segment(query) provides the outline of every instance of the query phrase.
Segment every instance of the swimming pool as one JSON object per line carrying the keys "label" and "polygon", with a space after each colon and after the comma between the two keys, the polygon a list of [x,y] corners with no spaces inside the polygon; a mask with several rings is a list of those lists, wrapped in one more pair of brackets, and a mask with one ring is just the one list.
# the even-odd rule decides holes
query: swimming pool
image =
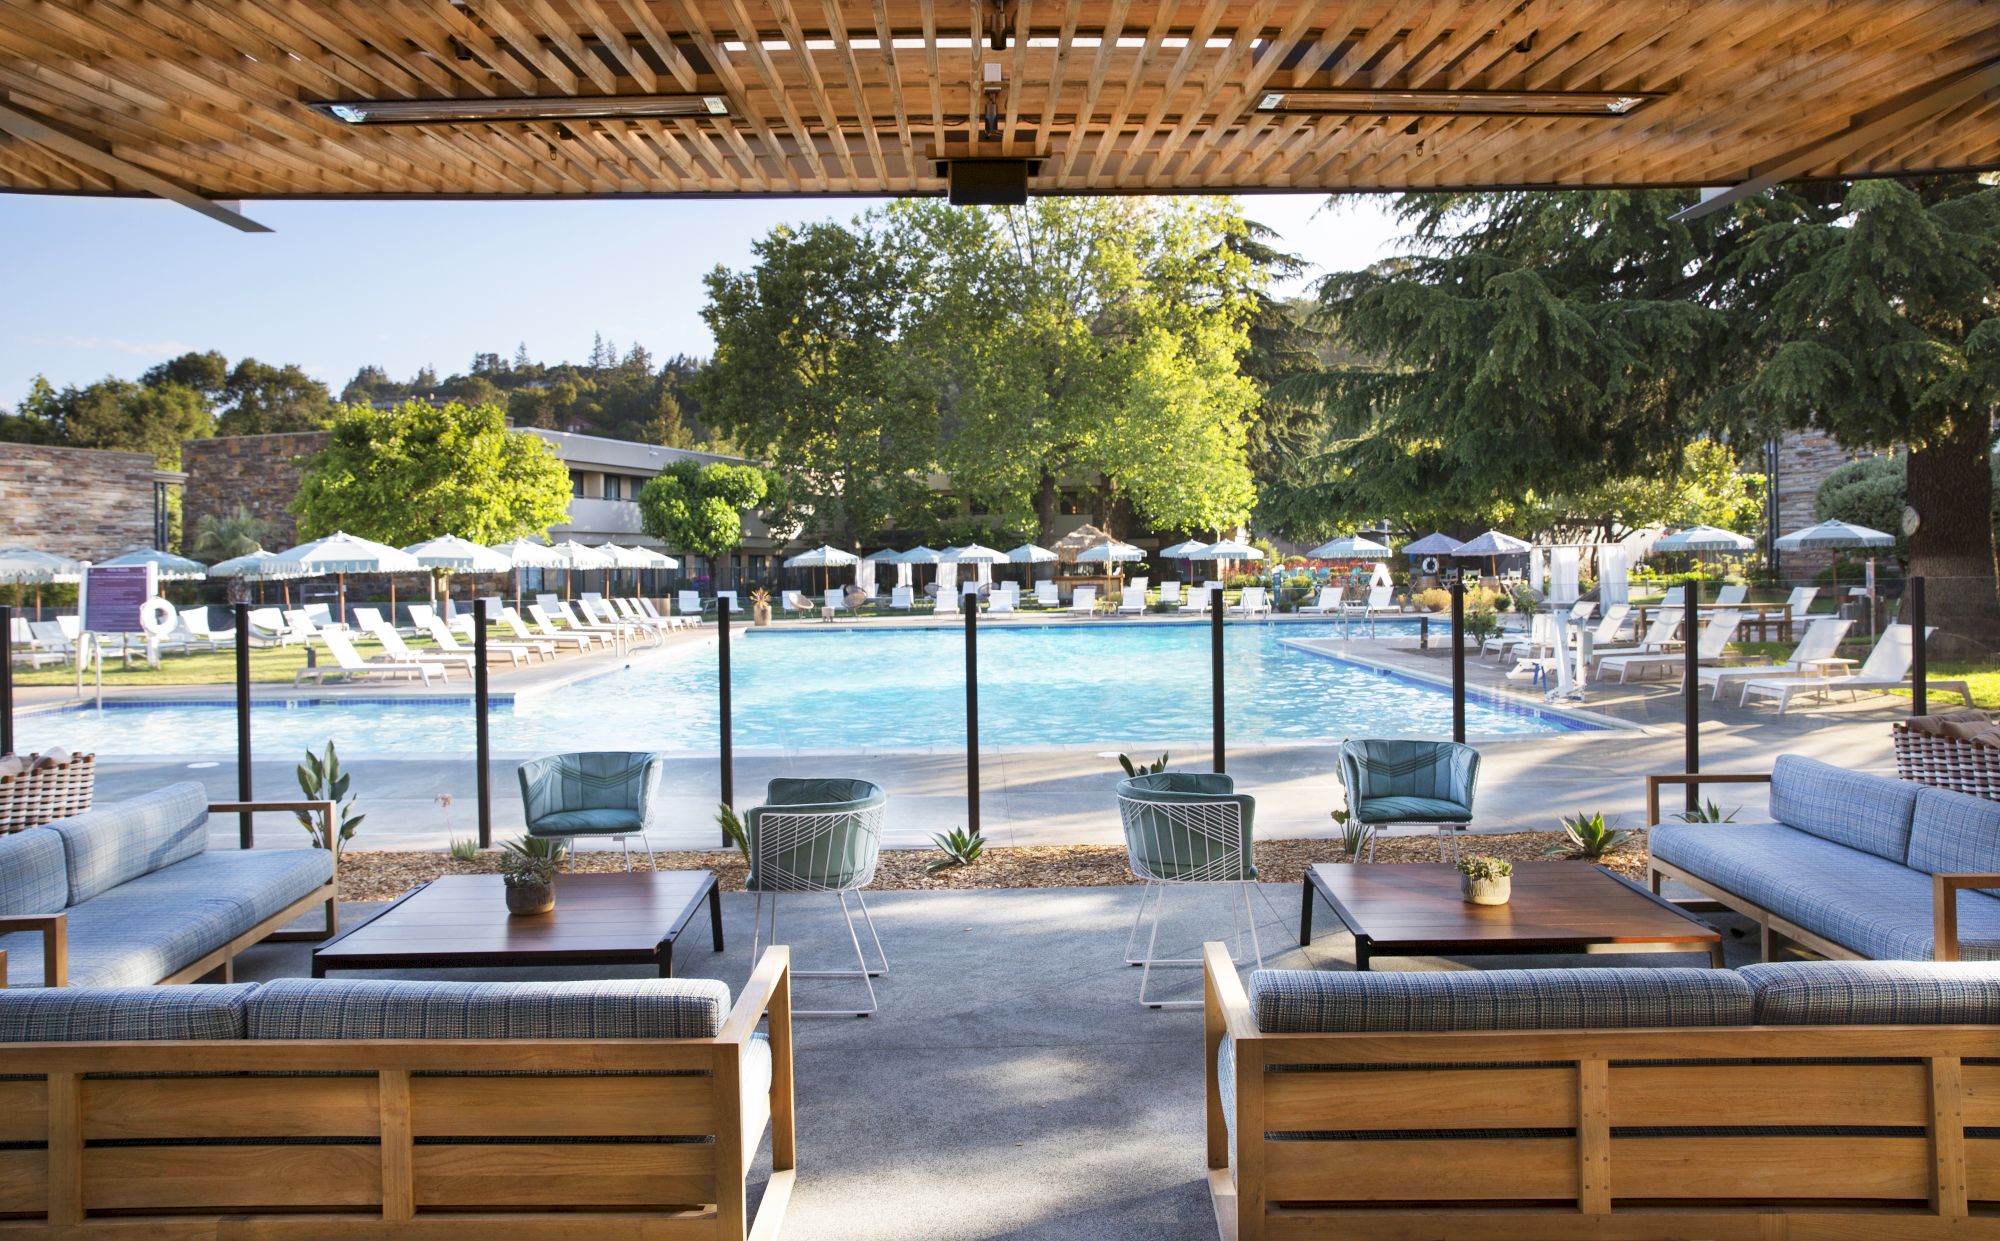
{"label": "swimming pool", "polygon": [[[957,628],[819,627],[802,625],[740,632],[732,645],[734,741],[741,747],[824,750],[963,745],[964,735],[963,635]],[[980,630],[981,740],[989,746],[1100,744],[1109,748],[1205,741],[1209,734],[1209,629],[1203,624],[1123,625],[1073,623],[988,625]],[[1340,637],[1338,623],[1230,625],[1224,640],[1231,742],[1451,733],[1449,690],[1427,682],[1288,647],[1283,639]],[[620,748],[712,753],[717,738],[716,653],[711,643],[653,656],[516,702],[496,696],[490,730],[496,754]],[[253,714],[254,744],[262,754],[287,754],[334,738],[346,754],[469,753],[475,740],[465,700],[322,699],[258,705]],[[54,744],[113,756],[232,754],[233,706],[216,704],[121,704],[20,716],[21,745]],[[1587,721],[1475,693],[1466,705],[1469,734],[1531,734],[1592,729]]]}

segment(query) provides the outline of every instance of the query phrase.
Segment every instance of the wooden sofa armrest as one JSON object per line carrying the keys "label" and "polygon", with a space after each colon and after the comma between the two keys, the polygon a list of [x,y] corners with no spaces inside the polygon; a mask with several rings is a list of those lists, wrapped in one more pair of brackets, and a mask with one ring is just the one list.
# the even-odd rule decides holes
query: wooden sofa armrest
{"label": "wooden sofa armrest", "polygon": [[1229,1141],[1220,1085],[1218,1055],[1222,1039],[1226,1036],[1239,1041],[1256,1037],[1259,1033],[1228,946],[1219,942],[1207,942],[1202,949],[1204,984],[1204,1068],[1206,1107],[1207,1162],[1210,1169],[1226,1169],[1229,1165]]}
{"label": "wooden sofa armrest", "polygon": [[207,809],[210,814],[264,812],[299,812],[321,815],[323,837],[331,847],[337,846],[335,839],[337,806],[335,802],[324,800],[258,800],[250,801],[210,802]]}
{"label": "wooden sofa armrest", "polygon": [[1957,894],[1961,889],[2000,888],[2000,874],[1988,873],[1933,874],[1934,920],[1933,961],[1958,961],[1959,956]]}
{"label": "wooden sofa armrest", "polygon": [[[40,932],[43,937],[43,962],[44,986],[59,987],[67,984],[67,916],[65,911],[51,914],[19,915],[0,915],[0,933],[21,932]],[[4,967],[0,965],[0,988],[7,984]]]}
{"label": "wooden sofa armrest", "polygon": [[1682,785],[1770,783],[1771,773],[1679,772],[1649,774],[1646,778],[1647,826],[1651,827],[1660,824],[1660,789],[1666,785]]}
{"label": "wooden sofa armrest", "polygon": [[718,1033],[718,1043],[746,1044],[761,1018],[768,1017],[767,1033],[771,1051],[770,1117],[773,1181],[757,1219],[782,1219],[785,1199],[772,1197],[774,1193],[789,1194],[790,1179],[796,1163],[790,947],[775,944],[764,951]]}

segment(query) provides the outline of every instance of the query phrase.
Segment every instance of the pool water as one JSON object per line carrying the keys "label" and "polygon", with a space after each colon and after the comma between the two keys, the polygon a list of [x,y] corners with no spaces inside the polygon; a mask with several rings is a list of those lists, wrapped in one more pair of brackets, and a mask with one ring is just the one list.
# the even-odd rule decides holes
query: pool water
{"label": "pool water", "polygon": [[[988,746],[1101,744],[1109,748],[1206,741],[1210,732],[1209,631],[1207,625],[1009,624],[982,627],[979,640],[981,741]],[[734,735],[737,746],[800,749],[960,746],[964,743],[964,640],[958,628],[797,627],[736,632],[732,646]],[[1340,637],[1338,623],[1229,625],[1224,645],[1229,739],[1241,743],[1379,735],[1450,735],[1451,697],[1443,687],[1285,646],[1282,639]],[[707,643],[648,658],[516,702],[495,698],[490,739],[496,754],[601,749],[713,752],[718,734],[716,651]],[[334,739],[345,754],[464,754],[475,745],[467,701],[373,698],[258,705],[253,714],[254,746],[264,754],[287,754]],[[233,707],[224,703],[128,704],[21,716],[16,723],[23,747],[56,744],[106,755],[231,754],[234,743]],[[1469,734],[1526,734],[1590,729],[1588,722],[1474,693],[1466,704]]]}

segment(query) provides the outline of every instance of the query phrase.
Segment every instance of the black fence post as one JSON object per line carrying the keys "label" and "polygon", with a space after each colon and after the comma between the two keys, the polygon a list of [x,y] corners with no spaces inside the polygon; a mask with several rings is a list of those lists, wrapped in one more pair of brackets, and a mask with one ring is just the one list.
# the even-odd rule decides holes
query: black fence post
{"label": "black fence post", "polygon": [[[731,706],[730,624],[731,600],[719,594],[716,598],[718,629],[718,694],[720,741],[720,795],[723,806],[733,806],[733,752]],[[727,830],[722,832],[722,844],[727,847],[731,842]]]}
{"label": "black fence post", "polygon": [[[1699,676],[1700,656],[1699,611],[1701,603],[1702,578],[1692,574],[1685,583],[1683,607],[1683,699],[1684,713],[1685,771],[1690,774],[1698,773],[1700,756],[1699,743]],[[1700,808],[1699,787],[1692,782],[1685,786],[1684,808],[1690,816]]]}
{"label": "black fence post", "polygon": [[474,688],[477,816],[479,848],[492,848],[492,801],[490,775],[491,756],[489,718],[490,697],[489,688],[488,633],[487,600],[480,596],[473,603],[474,633]]}
{"label": "black fence post", "polygon": [[1464,631],[1465,624],[1464,587],[1462,579],[1455,579],[1451,584],[1452,648],[1452,691],[1453,741],[1464,745],[1466,738],[1466,687]]}
{"label": "black fence post", "polygon": [[964,615],[965,659],[966,745],[968,833],[977,838],[981,833],[980,800],[980,757],[978,691],[977,595],[964,597],[961,604]]}
{"label": "black fence post", "polygon": [[1430,618],[1427,614],[1419,617],[1419,650],[1425,650],[1430,648]]}
{"label": "black fence post", "polygon": [[1925,579],[1921,576],[1913,576],[1907,582],[1908,604],[1908,622],[1911,628],[1912,656],[1911,666],[1912,680],[1912,715],[1919,716],[1928,714],[1925,597]]}
{"label": "black fence post", "polygon": [[[239,602],[233,608],[235,631],[235,684],[237,747],[237,792],[239,801],[248,802],[253,799],[250,678],[250,650],[249,605]],[[239,842],[242,849],[250,849],[254,843],[253,815],[243,811],[239,816]]]}
{"label": "black fence post", "polygon": [[0,603],[0,756],[14,753],[12,661],[12,637],[13,607]]}
{"label": "black fence post", "polygon": [[1211,657],[1213,772],[1222,773],[1226,770],[1225,690],[1224,679],[1224,602],[1222,590],[1208,591],[1211,622]]}

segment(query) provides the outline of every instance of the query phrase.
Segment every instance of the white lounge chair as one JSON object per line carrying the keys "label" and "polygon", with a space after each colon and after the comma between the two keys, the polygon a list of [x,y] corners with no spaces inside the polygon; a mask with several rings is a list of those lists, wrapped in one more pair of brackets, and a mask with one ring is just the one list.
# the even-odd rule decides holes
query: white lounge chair
{"label": "white lounge chair", "polygon": [[[1393,602],[1393,587],[1389,585],[1370,586],[1365,600],[1340,603],[1339,612],[1344,617],[1371,618],[1381,614],[1394,615],[1400,614]],[[1261,593],[1263,588],[1247,588],[1257,590]]]}
{"label": "white lounge chair", "polygon": [[1034,584],[1034,593],[1037,606],[1044,608],[1057,608],[1061,607],[1058,584],[1051,580],[1037,580]]}
{"label": "white lounge chair", "polygon": [[1748,587],[1740,584],[1726,584],[1719,587],[1714,605],[1720,607],[1731,607],[1743,604],[1746,600]]}
{"label": "white lounge chair", "polygon": [[683,627],[678,619],[657,617],[648,613],[640,607],[637,600],[625,598],[613,598],[606,601],[621,619],[660,634]]}
{"label": "white lounge chair", "polygon": [[958,592],[950,590],[938,590],[934,600],[934,615],[961,615]]}
{"label": "white lounge chair", "polygon": [[1635,643],[1623,646],[1593,649],[1591,672],[1594,677],[1606,659],[1624,655],[1663,653],[1680,645],[1677,635],[1681,626],[1681,608],[1667,608],[1656,613],[1647,630]]}
{"label": "white lounge chair", "polygon": [[365,606],[356,606],[352,610],[356,626],[364,633],[384,626],[386,622],[380,610]]}
{"label": "white lounge chair", "polygon": [[206,605],[180,610],[176,633],[182,637],[184,646],[191,649],[198,644],[204,649],[213,650],[234,645],[235,637],[234,627],[219,631],[212,628],[209,621],[209,609]]}
{"label": "white lounge chair", "polygon": [[824,594],[824,607],[836,615],[841,611],[847,610],[846,605],[844,588],[828,589]]}
{"label": "white lounge chair", "polygon": [[1094,615],[1096,610],[1096,590],[1095,586],[1079,585],[1073,591],[1071,604],[1067,610],[1069,614],[1085,616]]}
{"label": "white lounge chair", "polygon": [[1160,584],[1159,602],[1162,606],[1171,608],[1179,605],[1181,601],[1181,583],[1177,581],[1167,581]]}
{"label": "white lounge chair", "polygon": [[1121,600],[1117,608],[1118,614],[1142,614],[1147,610],[1146,589],[1143,585],[1128,585],[1122,588]]}
{"label": "white lounge chair", "polygon": [[[442,669],[460,667],[470,676],[474,670],[475,656],[470,653],[410,649],[397,632],[385,625],[369,633],[383,647],[385,654],[376,660],[380,662],[418,663],[435,665]],[[448,670],[444,679],[449,680]]]}
{"label": "white lounge chair", "polygon": [[723,605],[723,601],[727,600],[727,605],[732,616],[740,616],[745,614],[745,610],[738,601],[737,592],[718,590],[715,594],[716,606],[719,610]]}
{"label": "white lounge chair", "polygon": [[1854,622],[1827,615],[1810,622],[1790,656],[1783,663],[1774,664],[1723,666],[1699,669],[1699,685],[1711,688],[1712,698],[1719,700],[1726,686],[1739,686],[1750,680],[1768,680],[1798,676],[1814,675],[1813,668],[1823,661],[1833,657]]}
{"label": "white lounge chair", "polygon": [[1795,621],[1806,616],[1818,592],[1818,587],[1807,586],[1794,588],[1787,599],[1786,606],[1789,616]]}
{"label": "white lounge chair", "polygon": [[[441,620],[433,616],[426,629],[429,635],[441,651],[452,654],[463,654],[476,659],[476,648],[470,648],[460,645],[459,640]],[[489,640],[487,644],[488,657],[507,656],[513,666],[519,666],[534,657],[540,657],[542,653],[539,649],[528,644]]]}
{"label": "white lounge chair", "polygon": [[11,657],[14,661],[27,663],[31,668],[39,668],[45,663],[63,663],[64,658],[60,651],[50,648],[36,638],[28,620],[23,617],[17,616],[12,619],[10,630]]}
{"label": "white lounge chair", "polygon": [[347,629],[347,624],[334,618],[331,605],[323,604],[310,604],[301,609],[309,620],[311,624],[317,628],[334,628]]}
{"label": "white lounge chair", "polygon": [[1180,605],[1180,613],[1185,614],[1202,614],[1208,611],[1212,588],[1205,586],[1190,587],[1187,598]]}
{"label": "white lounge chair", "polygon": [[1660,602],[1660,606],[1667,607],[1681,607],[1684,602],[1684,585],[1675,585],[1666,590]]}
{"label": "white lounge chair", "polygon": [[1267,589],[1259,586],[1250,586],[1242,589],[1237,603],[1228,608],[1229,613],[1243,615],[1247,617],[1270,612]]}
{"label": "white lounge chair", "polygon": [[509,606],[503,606],[494,613],[497,620],[512,633],[517,642],[534,647],[547,659],[553,658],[560,644],[575,645],[579,650],[587,649],[580,638],[567,640],[536,635],[526,625],[517,611]]}
{"label": "white lounge chair", "polygon": [[1511,639],[1503,639],[1502,662],[1510,658],[1517,664],[1554,654],[1555,627],[1553,614],[1537,611],[1529,616],[1529,624],[1525,634],[1516,633]]}
{"label": "white lounge chair", "polygon": [[914,605],[914,600],[912,588],[907,586],[897,586],[892,588],[891,594],[888,606],[893,610],[911,610]]}
{"label": "white lounge chair", "polygon": [[319,640],[336,662],[333,667],[321,663],[295,672],[294,685],[310,677],[316,683],[322,683],[327,675],[337,675],[347,679],[359,677],[406,677],[423,680],[427,686],[434,673],[448,681],[448,675],[440,665],[433,661],[400,660],[396,661],[364,661],[355,650],[345,632],[327,627],[319,635]]}
{"label": "white lounge chair", "polygon": [[253,645],[276,645],[282,647],[302,640],[292,631],[279,609],[271,607],[253,609],[248,612],[250,635]]}
{"label": "white lounge chair", "polygon": [[540,603],[529,605],[528,612],[536,630],[541,636],[558,642],[575,643],[582,651],[591,651],[600,643],[608,645],[613,641],[612,635],[601,631],[561,627],[555,624],[553,618]]}
{"label": "white lounge chair", "polygon": [[[1858,670],[1849,676],[1803,676],[1792,678],[1751,679],[1743,684],[1743,702],[1747,705],[1752,697],[1774,697],[1778,699],[1780,715],[1784,713],[1793,698],[1803,694],[1827,694],[1841,690],[1854,694],[1867,690],[1882,692],[1907,687],[1913,656],[1910,625],[1892,624],[1886,628]],[[1926,678],[1929,692],[1950,692],[1960,695],[1968,707],[1972,705],[1968,684],[1962,680],[1938,680]],[[1926,637],[1935,632],[1935,625],[1925,629]]]}
{"label": "white lounge chair", "polygon": [[[1606,608],[1602,616],[1598,617],[1590,635],[1593,646],[1615,643],[1631,611],[1630,604],[1616,603]],[[1573,626],[1571,633],[1572,644],[1579,642],[1582,625]]]}
{"label": "white lounge chair", "polygon": [[558,601],[553,614],[574,629],[608,633],[620,641],[629,640],[641,632],[638,627],[616,619],[606,620],[590,615],[579,618],[567,602]]}
{"label": "white lounge chair", "polygon": [[308,642],[317,637],[320,627],[311,614],[305,609],[289,609],[282,613],[286,631],[294,640]]}
{"label": "white lounge chair", "polygon": [[1012,614],[1016,612],[1014,592],[995,589],[988,599],[988,614],[1001,615]]}
{"label": "white lounge chair", "polygon": [[28,622],[32,637],[39,649],[56,654],[67,660],[75,656],[78,648],[78,642],[68,634],[58,620]]}
{"label": "white lounge chair", "polygon": [[698,591],[692,590],[679,590],[676,595],[677,601],[676,605],[682,614],[697,617],[701,616],[705,608]]}
{"label": "white lounge chair", "polygon": [[1320,587],[1314,603],[1299,608],[1299,613],[1324,615],[1341,611],[1344,592],[1342,587],[1334,585]]}
{"label": "white lounge chair", "polygon": [[[1698,663],[1716,664],[1725,657],[1728,643],[1733,637],[1742,617],[1737,611],[1714,611],[1702,625],[1695,653]],[[1599,662],[1599,675],[1607,675],[1615,670],[1621,683],[1626,682],[1632,673],[1658,669],[1664,676],[1678,668],[1685,668],[1685,647],[1678,654],[1654,653],[1614,655]]]}

